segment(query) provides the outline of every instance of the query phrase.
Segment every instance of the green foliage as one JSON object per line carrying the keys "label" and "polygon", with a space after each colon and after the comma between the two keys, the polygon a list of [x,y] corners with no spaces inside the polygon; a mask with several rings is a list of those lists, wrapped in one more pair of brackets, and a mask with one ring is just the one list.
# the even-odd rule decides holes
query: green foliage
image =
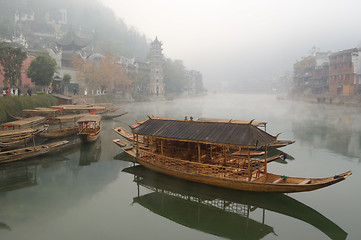
{"label": "green foliage", "polygon": [[27,71],[27,76],[32,79],[30,80],[33,82],[38,86],[49,86],[53,79],[53,76],[55,72],[56,63],[54,59],[53,59],[48,55],[43,54],[45,55],[40,55],[35,58],[31,63]]}
{"label": "green foliage", "polygon": [[0,64],[2,67],[2,71],[0,72],[4,77],[4,86],[8,87],[15,86],[17,86],[15,87],[21,86],[21,69],[23,62],[26,58],[26,53],[19,47],[13,47],[9,44],[5,43],[0,43]]}
{"label": "green foliage", "polygon": [[32,109],[36,107],[49,107],[58,104],[57,99],[51,95],[47,95],[43,94],[45,95],[27,96],[9,96],[1,97],[0,100],[0,122],[5,122],[9,121],[9,114],[13,116],[20,116],[23,109]]}
{"label": "green foliage", "polygon": [[164,78],[165,90],[168,93],[174,93],[178,94],[182,93],[185,89],[187,84],[184,74],[184,70],[185,68],[182,61],[181,60],[177,60],[173,61],[170,59],[166,59],[165,62],[163,70],[164,74]]}
{"label": "green foliage", "polygon": [[64,74],[63,78],[62,79],[62,85],[66,86],[70,84],[71,76],[70,74]]}

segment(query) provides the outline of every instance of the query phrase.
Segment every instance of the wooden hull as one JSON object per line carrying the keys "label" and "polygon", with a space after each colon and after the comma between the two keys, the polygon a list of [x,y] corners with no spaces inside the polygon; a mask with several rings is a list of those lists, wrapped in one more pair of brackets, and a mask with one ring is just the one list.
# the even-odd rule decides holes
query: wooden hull
{"label": "wooden hull", "polygon": [[124,115],[128,113],[126,111],[125,113],[121,113],[117,114],[113,113],[107,113],[101,114],[101,117],[103,120],[107,120],[123,116]]}
{"label": "wooden hull", "polygon": [[[261,192],[286,193],[299,192],[310,191],[318,189],[334,184],[343,180],[350,175],[351,175],[351,171],[338,175],[340,177],[336,178],[330,177],[331,178],[318,179],[319,183],[299,185],[301,184],[287,184],[267,182],[247,181],[238,180],[222,178],[214,176],[208,176],[200,174],[192,174],[187,172],[174,170],[166,167],[153,164],[146,160],[138,157],[137,162],[143,166],[154,171],[162,173],[171,176],[179,178],[186,180],[220,187],[244,191]],[[278,178],[282,176],[268,173],[264,177],[265,179]],[[306,178],[294,178],[303,180]]]}
{"label": "wooden hull", "polygon": [[62,146],[63,146],[69,142],[67,141],[61,141],[59,142],[58,142],[31,147],[24,148],[13,150],[2,152],[0,152],[0,163],[4,163],[27,159],[36,157],[48,153],[57,149]]}
{"label": "wooden hull", "polygon": [[135,158],[136,156],[136,150],[130,142],[129,144],[129,142],[118,139],[114,139],[113,142],[120,147],[123,151],[124,152],[131,156]]}
{"label": "wooden hull", "polygon": [[84,132],[78,133],[78,135],[82,142],[90,143],[95,141],[99,138],[100,134],[100,129],[94,132]]}
{"label": "wooden hull", "polygon": [[[18,148],[24,146],[32,139],[33,139],[34,135],[38,135],[42,133],[47,130],[49,126],[48,125],[44,125],[34,130],[30,128],[30,129],[25,130],[21,131],[15,130],[11,130],[6,134],[8,138],[4,137],[4,133],[3,136],[0,140],[0,148],[7,149],[11,149]],[[11,132],[15,132],[12,135]]]}
{"label": "wooden hull", "polygon": [[112,129],[121,136],[129,141],[134,141],[133,136],[133,134],[125,129],[126,128],[121,127],[117,127],[117,128]]}
{"label": "wooden hull", "polygon": [[279,148],[287,146],[294,143],[296,141],[290,140],[277,140],[277,141],[271,144],[269,144],[268,148]]}
{"label": "wooden hull", "polygon": [[67,128],[58,130],[51,132],[47,132],[39,134],[40,137],[45,138],[53,139],[65,137],[69,136],[76,135],[78,131],[78,127],[74,127],[70,128]]}

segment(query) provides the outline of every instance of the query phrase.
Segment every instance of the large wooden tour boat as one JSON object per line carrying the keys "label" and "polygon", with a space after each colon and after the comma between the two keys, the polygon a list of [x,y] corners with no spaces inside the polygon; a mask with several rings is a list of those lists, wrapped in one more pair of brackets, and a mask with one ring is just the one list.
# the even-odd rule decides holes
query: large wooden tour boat
{"label": "large wooden tour boat", "polygon": [[[351,175],[351,171],[326,178],[301,178],[267,173],[267,164],[268,160],[267,153],[268,146],[278,139],[263,130],[249,123],[207,121],[170,119],[150,117],[131,128],[133,137],[128,139],[132,140],[136,153],[136,161],[145,167],[158,172],[187,180],[231,189],[260,192],[295,192],[310,191],[331,185],[341,181]],[[260,159],[251,158],[250,151],[264,147],[265,151],[264,157]],[[233,153],[245,150],[249,153],[247,157]],[[131,145],[126,144],[124,148],[129,152]]]}

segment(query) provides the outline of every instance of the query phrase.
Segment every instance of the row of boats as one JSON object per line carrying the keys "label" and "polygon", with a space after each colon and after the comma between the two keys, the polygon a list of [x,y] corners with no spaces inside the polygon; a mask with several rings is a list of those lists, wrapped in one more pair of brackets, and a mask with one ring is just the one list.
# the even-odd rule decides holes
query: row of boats
{"label": "row of boats", "polygon": [[129,131],[122,127],[115,128],[114,131],[123,137],[122,139],[113,139],[114,143],[121,147],[124,152],[131,156],[134,162],[154,171],[185,180],[231,189],[258,192],[275,192],[284,193],[310,191],[325,187],[342,181],[352,174],[351,171],[324,178],[311,178],[293,177],[285,175],[274,174],[267,172],[267,164],[281,156],[268,156],[269,149],[287,146],[295,141],[279,141],[278,136],[273,136],[266,132],[266,123],[252,121],[248,122],[235,120],[219,119],[176,119],[149,117],[131,126]]}
{"label": "row of boats", "polygon": [[[35,145],[35,136],[38,137],[52,140],[55,139],[70,137],[74,135],[78,135],[82,142],[88,143],[96,141],[99,138],[101,129],[101,119],[108,119],[118,117],[127,113],[114,113],[123,106],[111,108],[105,104],[87,105],[61,105],[50,108],[37,108],[29,110],[23,110],[23,115],[30,115],[30,117],[22,118],[18,117],[13,121],[1,124],[3,131],[0,131],[0,163],[6,163],[36,157],[56,150],[70,142],[66,140],[39,145]],[[28,143],[33,140],[32,144]]]}

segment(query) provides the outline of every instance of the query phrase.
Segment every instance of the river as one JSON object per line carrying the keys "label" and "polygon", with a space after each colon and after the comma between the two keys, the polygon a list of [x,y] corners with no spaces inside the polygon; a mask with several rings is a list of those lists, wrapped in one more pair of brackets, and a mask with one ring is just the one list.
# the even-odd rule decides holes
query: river
{"label": "river", "polygon": [[[212,95],[146,103],[128,103],[122,108],[129,113],[117,119],[103,120],[100,139],[95,144],[85,145],[78,144],[76,139],[70,141],[74,146],[63,150],[59,153],[14,164],[0,166],[0,239],[45,239],[173,239],[361,239],[360,217],[361,187],[361,112],[359,108],[334,105],[305,103],[286,100],[277,100],[275,95],[240,95],[234,94]],[[126,127],[151,115],[182,119],[186,116],[195,118],[206,117],[263,121],[268,122],[266,131],[273,135],[282,133],[279,138],[296,140],[295,144],[279,149],[288,155],[285,161],[272,162],[268,166],[268,172],[301,177],[326,177],[352,170],[354,175],[339,183],[316,191],[287,194],[260,194],[229,190],[174,179],[134,165],[131,161],[111,140],[121,137],[111,129],[120,126]]]}

